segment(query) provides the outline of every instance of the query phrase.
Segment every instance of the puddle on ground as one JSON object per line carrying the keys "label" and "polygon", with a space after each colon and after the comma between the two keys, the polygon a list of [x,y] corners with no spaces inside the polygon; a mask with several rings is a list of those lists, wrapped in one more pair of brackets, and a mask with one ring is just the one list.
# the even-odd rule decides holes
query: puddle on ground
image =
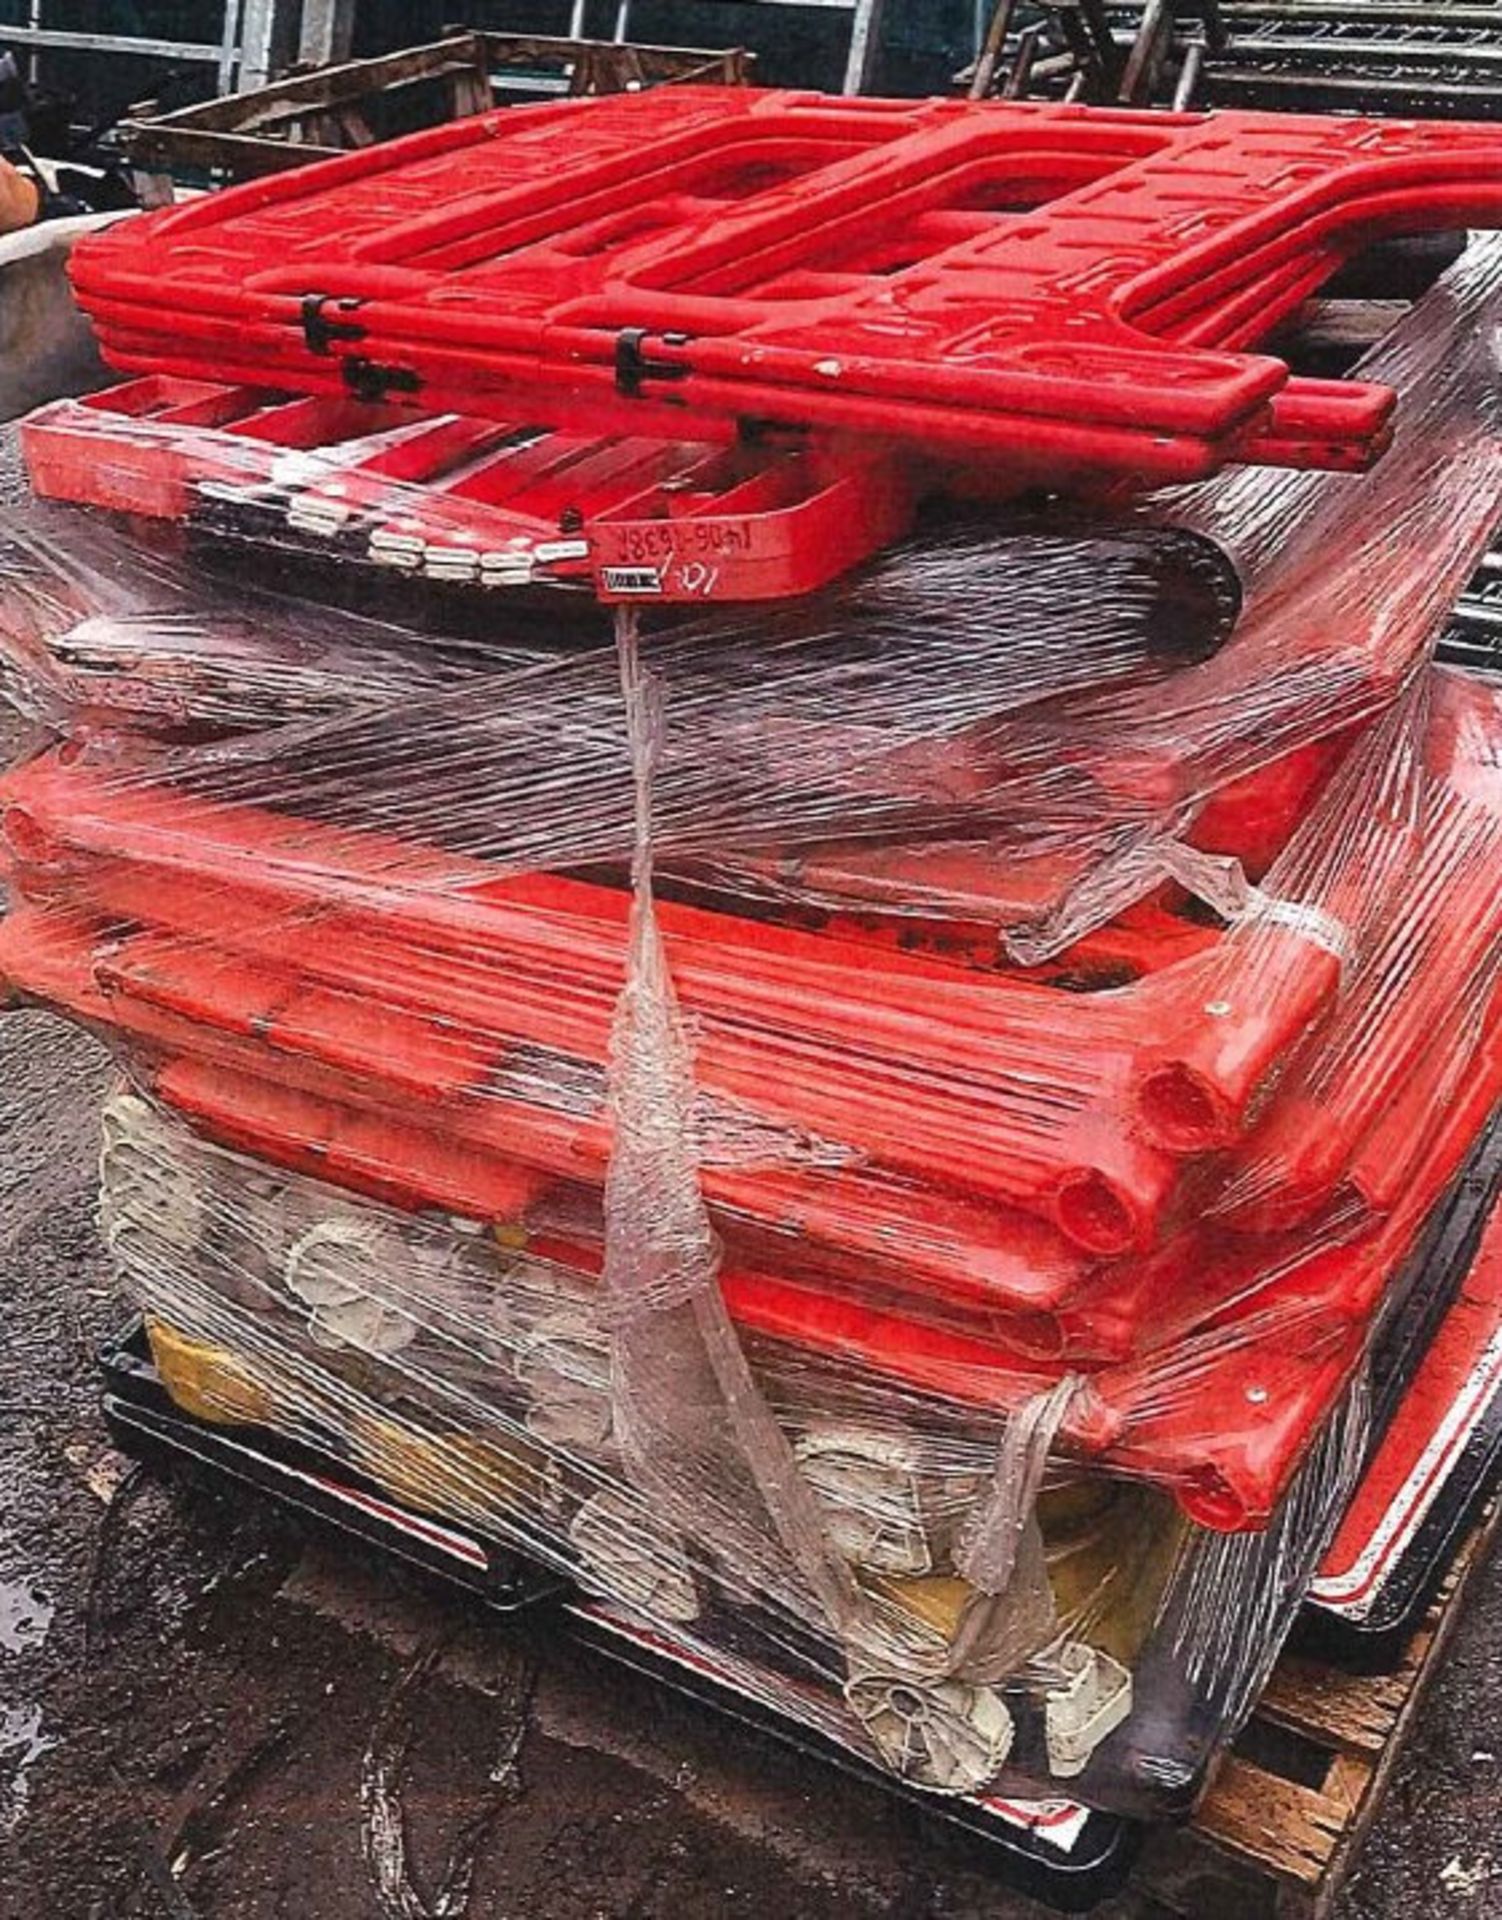
{"label": "puddle on ground", "polygon": [[34,1581],[23,1579],[0,1579],[0,1653],[21,1653],[41,1645],[48,1633],[55,1611],[54,1604]]}
{"label": "puddle on ground", "polygon": [[41,1731],[42,1712],[39,1707],[0,1707],[0,1834],[13,1831],[26,1812],[30,1799],[30,1769],[38,1759],[58,1743]]}

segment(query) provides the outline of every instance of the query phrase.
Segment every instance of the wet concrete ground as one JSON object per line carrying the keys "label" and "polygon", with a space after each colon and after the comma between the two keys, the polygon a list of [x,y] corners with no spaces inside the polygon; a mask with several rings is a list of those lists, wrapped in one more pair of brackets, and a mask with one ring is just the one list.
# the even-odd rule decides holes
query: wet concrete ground
{"label": "wet concrete ground", "polygon": [[[113,1455],[96,1416],[91,1348],[121,1315],[93,1228],[94,1109],[108,1066],[91,1043],[40,1014],[0,1020],[0,1891],[0,1920],[464,1920],[1036,1920],[1037,1912],[937,1846],[887,1801],[574,1650],[560,1655],[538,1627],[502,1627],[417,1581],[320,1544],[252,1499],[147,1478]],[[1485,1579],[1398,1774],[1383,1819],[1336,1920],[1431,1920],[1502,1915],[1502,1582]]]}

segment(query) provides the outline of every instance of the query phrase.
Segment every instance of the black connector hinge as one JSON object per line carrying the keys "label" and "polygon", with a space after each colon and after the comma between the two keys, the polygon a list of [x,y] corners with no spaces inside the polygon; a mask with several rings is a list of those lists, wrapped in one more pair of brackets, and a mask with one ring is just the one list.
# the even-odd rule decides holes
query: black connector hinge
{"label": "black connector hinge", "polygon": [[[690,369],[680,364],[651,359],[644,350],[646,341],[654,335],[649,329],[628,327],[617,334],[614,357],[615,383],[617,390],[624,398],[639,398],[646,379],[669,381],[683,379]],[[657,336],[665,345],[680,347],[688,344],[692,336],[679,332],[664,332]]]}
{"label": "black connector hinge", "polygon": [[353,341],[364,338],[366,329],[356,322],[329,319],[325,310],[331,306],[344,313],[354,312],[363,302],[355,298],[336,298],[330,295],[313,293],[304,296],[301,302],[301,318],[305,343],[311,352],[325,356],[330,354],[332,343],[337,340]]}
{"label": "black connector hinge", "polygon": [[341,361],[341,374],[345,385],[354,397],[367,402],[380,402],[393,393],[415,394],[420,391],[422,383],[418,374],[411,369],[380,364],[362,356],[352,356]]}

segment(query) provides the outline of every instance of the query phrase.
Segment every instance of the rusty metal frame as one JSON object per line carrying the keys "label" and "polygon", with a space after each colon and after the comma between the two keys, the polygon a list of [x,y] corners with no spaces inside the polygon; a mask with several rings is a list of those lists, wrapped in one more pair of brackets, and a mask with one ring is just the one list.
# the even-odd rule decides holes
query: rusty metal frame
{"label": "rusty metal frame", "polygon": [[740,47],[716,50],[471,31],[395,53],[302,72],[257,89],[159,114],[149,104],[133,109],[118,131],[130,165],[145,174],[166,175],[177,169],[210,170],[236,180],[270,174],[375,141],[365,113],[374,101],[422,83],[443,83],[446,120],[487,110],[495,103],[492,76],[554,70],[552,92],[582,95],[685,82],[746,85],[756,57]]}

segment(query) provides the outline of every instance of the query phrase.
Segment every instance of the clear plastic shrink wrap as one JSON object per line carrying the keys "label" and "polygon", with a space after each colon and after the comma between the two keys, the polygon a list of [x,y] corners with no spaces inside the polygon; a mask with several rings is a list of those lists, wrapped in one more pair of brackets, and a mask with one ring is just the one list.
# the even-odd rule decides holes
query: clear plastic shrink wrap
{"label": "clear plastic shrink wrap", "polygon": [[[1183,1807],[1255,1694],[1339,1511],[1365,1444],[1372,1347],[1420,1279],[1423,1231],[1502,1098],[1502,689],[1429,665],[1431,643],[1496,519],[1502,245],[1478,241],[1383,347],[1404,391],[1396,447],[1369,477],[1239,477],[1150,509],[1234,556],[1246,602],[1234,632],[1164,633],[1162,573],[1135,530],[932,531],[815,603],[640,632],[629,614],[583,649],[535,658],[528,611],[500,609],[484,642],[443,646],[327,607],[215,598],[190,552],[149,560],[132,537],[62,510],[20,510],[8,536],[26,563],[0,586],[0,647],[29,712],[62,736],[0,782],[0,977],[112,1038],[130,1075],[105,1118],[104,1227],[174,1394],[206,1419],[261,1422],[329,1450],[414,1505],[513,1540],[650,1624],[769,1674],[786,1709],[936,1792],[1058,1792],[1139,1813]],[[142,704],[134,646],[171,698]],[[91,572],[62,557],[89,527]],[[87,645],[98,620],[132,637]]]}
{"label": "clear plastic shrink wrap", "polygon": [[[1181,842],[1263,869],[1357,730],[1383,711],[1422,661],[1494,525],[1502,475],[1498,326],[1502,244],[1481,236],[1356,371],[1403,394],[1392,446],[1368,476],[1248,468],[1082,527],[1073,513],[927,532],[829,591],[777,608],[722,609],[648,636],[645,655],[673,691],[658,791],[658,864],[689,883],[821,908],[976,922],[1018,959],[1037,961],[1069,944],[1182,867]],[[380,706],[382,683],[371,677],[369,712],[254,742],[237,796],[256,793],[306,812],[364,801],[354,789],[398,768],[435,837],[490,859],[625,862],[630,844],[612,665],[585,600],[572,628],[592,649],[486,689],[466,670],[456,686],[440,649],[420,697]],[[377,513],[348,491],[346,456],[296,447],[269,461],[266,443],[212,427],[117,419],[79,402],[71,422],[77,462],[122,470],[115,496],[125,497],[141,448],[162,439],[196,480],[173,496],[289,519],[311,490],[339,497],[301,515],[338,576],[381,526],[426,496],[383,470]],[[490,594],[483,611],[484,646],[535,652],[541,614]],[[576,805],[565,843],[542,763],[566,725]],[[251,663],[241,668],[241,727],[262,730],[280,698],[271,654],[260,687]],[[445,773],[462,737],[470,777],[460,793]],[[202,730],[228,731],[235,716],[204,704]],[[541,594],[552,623],[584,596]],[[101,698],[118,687],[97,650],[82,665],[107,680]],[[341,770],[337,794],[320,784],[320,755]],[[327,644],[360,646],[373,636],[330,630]],[[245,561],[234,555],[230,591],[239,595]],[[1239,600],[1243,614],[1227,640],[1225,615]],[[286,699],[288,721],[310,710]]]}

